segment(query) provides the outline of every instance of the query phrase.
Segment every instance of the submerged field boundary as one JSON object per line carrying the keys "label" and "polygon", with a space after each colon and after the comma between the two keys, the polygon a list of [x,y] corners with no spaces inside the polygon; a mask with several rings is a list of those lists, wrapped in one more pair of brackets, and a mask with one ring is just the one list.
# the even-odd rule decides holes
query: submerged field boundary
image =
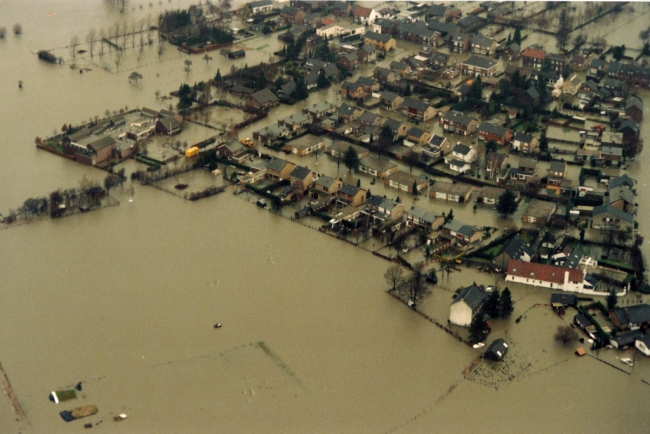
{"label": "submerged field boundary", "polygon": [[2,388],[4,393],[9,399],[11,403],[12,408],[17,418],[17,421],[21,421],[25,420],[25,414],[14,392],[4,369],[0,363],[0,385]]}

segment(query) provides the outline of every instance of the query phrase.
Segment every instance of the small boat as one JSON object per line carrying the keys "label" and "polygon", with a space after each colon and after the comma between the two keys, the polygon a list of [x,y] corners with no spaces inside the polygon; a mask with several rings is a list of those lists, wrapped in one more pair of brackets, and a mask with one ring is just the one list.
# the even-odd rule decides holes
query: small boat
{"label": "small boat", "polygon": [[475,348],[476,349],[485,346],[485,343],[481,343],[483,342],[475,344],[474,343],[473,348]]}
{"label": "small boat", "polygon": [[222,326],[222,324],[220,323],[218,323],[214,325],[214,328],[221,328]]}
{"label": "small boat", "polygon": [[267,204],[267,203],[264,199],[260,199],[256,201],[257,206],[258,206],[262,208],[266,208]]}
{"label": "small boat", "polygon": [[63,419],[67,422],[79,419],[96,414],[98,412],[98,408],[93,405],[88,405],[76,408],[70,411],[61,411],[60,414]]}

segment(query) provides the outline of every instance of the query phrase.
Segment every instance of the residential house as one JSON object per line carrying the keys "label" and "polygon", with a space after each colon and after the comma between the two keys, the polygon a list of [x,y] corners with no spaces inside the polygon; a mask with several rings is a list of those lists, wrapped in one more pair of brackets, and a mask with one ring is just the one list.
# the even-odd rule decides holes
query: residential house
{"label": "residential house", "polygon": [[572,58],[570,64],[571,69],[575,71],[579,71],[581,72],[586,70],[589,64],[589,62],[587,58],[581,55],[576,54]]}
{"label": "residential house", "polygon": [[530,262],[534,254],[532,248],[525,243],[518,233],[513,237],[509,238],[502,246],[498,253],[494,258],[493,263],[504,270],[508,270],[511,259],[524,262]]}
{"label": "residential house", "polygon": [[646,304],[638,304],[614,309],[609,311],[609,317],[615,327],[616,327],[620,330],[646,330],[650,325],[650,305]]}
{"label": "residential house", "polygon": [[290,115],[278,121],[278,125],[284,126],[292,131],[296,131],[302,128],[307,126],[313,122],[313,118],[308,114],[302,112],[298,112]]}
{"label": "residential house", "polygon": [[533,86],[515,96],[512,100],[512,103],[522,107],[530,106],[531,107],[536,107],[540,104],[540,100],[541,96],[538,90]]}
{"label": "residential house", "polygon": [[356,81],[356,83],[360,84],[367,93],[371,93],[380,89],[380,82],[375,79],[371,77],[367,77],[359,76]]}
{"label": "residential house", "polygon": [[387,158],[381,159],[373,156],[369,156],[360,160],[359,167],[359,171],[373,176],[382,179],[394,173],[398,170],[398,166]]}
{"label": "residential house", "polygon": [[360,62],[365,63],[373,63],[376,61],[377,51],[373,45],[367,44],[357,51],[357,55]]}
{"label": "residential house", "polygon": [[410,74],[411,72],[411,67],[407,64],[403,62],[393,61],[392,61],[389,66],[391,70],[392,70],[397,73],[402,77],[403,77]]}
{"label": "residential house", "polygon": [[634,216],[622,210],[617,208],[610,204],[603,205],[594,207],[592,214],[592,228],[603,230],[616,230],[620,231],[631,230],[634,228]]}
{"label": "residential house", "polygon": [[396,140],[401,137],[405,137],[407,130],[407,125],[404,123],[391,118],[387,118],[383,124],[391,129],[395,135],[393,140]]}
{"label": "residential house", "polygon": [[635,342],[635,347],[646,356],[650,356],[650,334],[646,335],[643,335],[645,336],[638,338]]}
{"label": "residential house", "polygon": [[232,140],[228,142],[220,145],[216,149],[217,154],[222,158],[235,161],[239,163],[245,159],[248,154],[248,149],[238,140]]}
{"label": "residential house", "polygon": [[345,80],[341,86],[341,95],[348,98],[352,99],[356,99],[364,97],[367,93],[363,85],[359,83],[353,83]]}
{"label": "residential house", "polygon": [[313,182],[313,178],[314,174],[311,170],[302,166],[296,166],[290,174],[290,184],[293,189],[298,190],[304,193],[310,188]]}
{"label": "residential house", "polygon": [[356,6],[353,11],[352,15],[359,23],[366,24],[373,24],[377,18],[382,18],[375,9],[360,6]]}
{"label": "residential house", "polygon": [[497,63],[491,59],[474,55],[472,55],[465,61],[461,63],[461,73],[464,75],[471,75],[476,76],[491,77],[496,74]]}
{"label": "residential house", "polygon": [[469,33],[473,31],[476,27],[480,25],[482,21],[482,19],[475,15],[466,15],[466,16],[456,21],[456,23],[462,31]]}
{"label": "residential house", "polygon": [[531,73],[530,79],[536,84],[541,81],[541,82],[546,83],[547,87],[551,87],[555,85],[561,86],[563,83],[563,79],[561,75],[557,73],[553,72],[549,72],[538,70],[534,70]]}
{"label": "residential house", "polygon": [[436,111],[432,106],[425,102],[421,100],[410,97],[407,97],[403,99],[401,106],[402,113],[409,118],[414,119],[425,122],[435,117]]}
{"label": "residential house", "polygon": [[429,197],[431,198],[462,203],[468,201],[471,196],[473,189],[469,184],[461,183],[455,183],[440,181],[438,181],[429,187]]}
{"label": "residential house", "polygon": [[396,48],[396,41],[390,34],[378,33],[370,31],[364,33],[363,37],[364,41],[364,44],[371,45],[377,50],[385,53]]}
{"label": "residential house", "polygon": [[608,193],[606,197],[610,205],[621,210],[627,212],[625,213],[632,214],[634,211],[635,203],[634,192],[625,186],[620,185],[618,186],[609,186]]}
{"label": "residential house", "polygon": [[551,53],[547,56],[550,61],[550,67],[551,71],[561,74],[566,70],[567,66],[567,57],[562,54]]}
{"label": "residential house", "polygon": [[638,339],[643,337],[644,333],[640,330],[636,330],[632,331],[619,333],[614,336],[610,337],[610,344],[613,348],[620,349],[624,349],[628,347],[632,347]]}
{"label": "residential house", "polygon": [[481,241],[483,235],[483,231],[476,227],[465,224],[456,220],[453,220],[443,225],[442,232],[452,238],[451,240],[451,244],[464,246],[476,242]]}
{"label": "residential house", "polygon": [[430,58],[430,62],[432,66],[436,68],[445,69],[450,68],[456,65],[456,58],[451,55],[439,52],[435,52]]}
{"label": "residential house", "polygon": [[488,122],[482,122],[478,127],[478,139],[486,142],[491,140],[497,143],[502,146],[504,146],[509,143],[512,139],[512,132],[508,128],[501,126]]}
{"label": "residential house", "polygon": [[627,142],[635,142],[638,138],[640,133],[640,129],[639,125],[635,120],[631,119],[624,119],[618,123],[618,131],[623,134],[623,140]]}
{"label": "residential house", "polygon": [[478,127],[478,121],[457,111],[450,110],[439,120],[446,132],[451,133],[457,132],[462,135],[468,135],[474,133]]}
{"label": "residential house", "polygon": [[367,199],[366,204],[366,209],[374,220],[381,220],[379,221],[391,220],[396,221],[402,218],[405,212],[403,204],[396,202],[396,201],[378,196],[372,196]]}
{"label": "residential house", "polygon": [[266,163],[266,172],[269,179],[273,181],[286,180],[290,180],[290,175],[296,166],[295,164],[279,158],[275,157]]}
{"label": "residential house", "polygon": [[459,33],[453,35],[450,40],[450,50],[453,52],[463,53],[464,52],[469,51],[471,44],[471,39],[468,34],[463,33]]}
{"label": "residential house", "polygon": [[445,18],[450,15],[451,9],[449,6],[432,4],[429,9],[427,14],[430,19],[438,21]]}
{"label": "residential house", "polygon": [[539,225],[545,225],[550,219],[553,214],[556,210],[556,204],[537,199],[532,199],[527,206],[522,216],[522,222],[535,223]]}
{"label": "residential house", "polygon": [[421,45],[433,45],[435,40],[436,32],[428,27],[427,24],[422,21],[415,21],[417,22],[408,23],[404,22],[398,25],[397,30],[397,34],[399,38],[405,40]]}
{"label": "residential house", "polygon": [[464,161],[462,162],[471,163],[477,160],[477,154],[475,149],[471,146],[464,145],[459,142],[454,147],[449,158]]}
{"label": "residential house", "polygon": [[246,106],[250,108],[267,110],[278,105],[279,104],[279,100],[276,95],[273,94],[270,89],[266,88],[252,94],[246,98]]}
{"label": "residential house", "polygon": [[510,64],[509,66],[508,64],[504,70],[504,73],[505,77],[509,77],[508,78],[513,76],[515,72],[518,72],[520,76],[524,76],[525,74],[525,70],[521,67],[516,65]]}
{"label": "residential house", "polygon": [[247,4],[250,9],[252,15],[260,14],[270,12],[273,10],[273,4],[271,0],[262,0],[258,1],[253,1]]}
{"label": "residential house", "polygon": [[155,129],[156,134],[162,135],[166,135],[170,136],[181,132],[181,127],[178,121],[173,117],[167,117],[163,118],[159,118],[156,122]]}
{"label": "residential house", "polygon": [[430,133],[421,129],[417,127],[411,127],[407,132],[407,141],[413,144],[420,145],[428,144],[427,143],[430,137]]}
{"label": "residential house", "polygon": [[580,89],[582,85],[582,80],[580,79],[574,74],[571,78],[565,81],[562,86],[562,93],[567,94],[576,95]]}
{"label": "residential house", "polygon": [[424,208],[413,206],[410,210],[406,211],[407,226],[428,231],[437,230],[444,224],[444,218],[442,215],[436,216],[433,212],[425,210]]}
{"label": "residential house", "polygon": [[279,139],[287,137],[290,133],[290,131],[286,126],[274,124],[253,132],[253,138],[263,144],[270,144],[275,141]]}
{"label": "residential house", "polygon": [[374,126],[379,127],[383,125],[385,121],[384,118],[374,113],[368,111],[364,111],[363,113],[357,120],[361,125],[366,126]]}
{"label": "residential house", "polygon": [[644,67],[639,65],[635,65],[627,63],[613,62],[609,65],[609,69],[607,73],[610,77],[623,81],[631,86],[637,86],[647,88],[650,83],[650,68]]}
{"label": "residential house", "polygon": [[384,84],[388,83],[392,83],[400,80],[401,76],[400,74],[395,72],[388,68],[376,67],[373,73],[373,77],[381,83]]}
{"label": "residential house", "polygon": [[503,50],[503,55],[504,59],[510,61],[514,61],[518,60],[521,56],[521,49],[520,45],[515,42],[514,42],[509,45]]}
{"label": "residential house", "polygon": [[609,91],[610,95],[614,97],[621,97],[626,90],[627,85],[623,81],[612,78],[605,78],[603,82],[603,88]]}
{"label": "residential house", "polygon": [[340,17],[348,17],[352,11],[352,7],[351,3],[347,2],[336,2],[329,8],[329,12],[334,15]]}
{"label": "residential house", "polygon": [[285,144],[284,149],[286,152],[290,152],[299,156],[303,156],[316,151],[325,147],[325,142],[322,138],[309,134],[308,134],[295,139],[290,141]]}
{"label": "residential house", "polygon": [[[330,39],[340,37],[351,37],[357,35],[363,35],[366,29],[362,24],[345,23],[341,21],[339,22],[335,22],[330,24],[324,25],[316,30],[317,35],[323,38]],[[328,19],[325,19],[324,22]]]}
{"label": "residential house", "polygon": [[415,185],[418,192],[419,192],[427,188],[428,181],[415,175],[398,170],[396,172],[384,178],[384,184],[390,187],[413,194]]}
{"label": "residential house", "polygon": [[306,108],[302,109],[303,112],[309,114],[316,120],[320,119],[336,112],[337,107],[329,102],[323,101],[318,102],[311,105]]}
{"label": "residential house", "polygon": [[448,147],[449,141],[443,136],[432,134],[428,142],[428,147],[423,148],[423,153],[433,158],[440,158],[444,152],[443,148]]}
{"label": "residential house", "polygon": [[357,152],[359,159],[363,159],[369,155],[368,149],[362,147],[357,145],[342,141],[336,141],[332,146],[328,148],[327,152],[334,158],[342,158],[344,153],[351,147]]}
{"label": "residential house", "polygon": [[349,123],[353,121],[359,117],[363,112],[355,106],[351,106],[345,103],[343,103],[337,110],[337,117],[345,123]]}
{"label": "residential house", "polygon": [[367,192],[366,190],[356,186],[348,184],[343,184],[338,191],[338,196],[337,200],[345,205],[348,205],[356,207],[361,205],[366,202],[367,197],[366,196]]}
{"label": "residential house", "polygon": [[380,103],[382,107],[386,110],[391,111],[397,110],[402,104],[404,98],[392,92],[388,91],[385,91],[380,94]]}
{"label": "residential house", "polygon": [[543,61],[546,57],[546,53],[542,49],[535,47],[529,47],[524,49],[521,55],[522,61],[524,67],[531,67],[535,69],[541,69]]}
{"label": "residential house", "polygon": [[597,57],[594,57],[589,63],[587,70],[588,76],[597,77],[601,77],[607,73],[608,69],[608,62]]}
{"label": "residential house", "polygon": [[642,123],[643,115],[644,103],[639,97],[635,96],[631,96],[626,99],[625,104],[625,114],[633,119],[638,123]]}
{"label": "residential house", "polygon": [[563,314],[566,308],[571,307],[577,307],[577,298],[574,294],[558,293],[553,293],[550,300],[551,306],[555,312]]}
{"label": "residential house", "polygon": [[494,54],[498,46],[497,41],[483,36],[479,34],[471,38],[470,43],[472,52],[477,54],[488,55],[488,56]]}
{"label": "residential house", "polygon": [[[477,202],[485,205],[492,206],[496,206],[499,198],[506,190],[502,188],[494,187],[488,185],[484,185],[478,195]],[[518,192],[513,192],[518,199],[518,195],[519,196]]]}
{"label": "residential house", "polygon": [[359,59],[357,55],[350,53],[341,53],[336,56],[338,64],[343,66],[346,70],[350,72],[357,68],[359,64]]}
{"label": "residential house", "polygon": [[450,308],[449,322],[455,325],[466,327],[469,327],[472,321],[477,314],[482,311],[483,306],[488,298],[488,294],[482,289],[475,284],[462,289],[460,292],[452,302]]}
{"label": "residential house", "polygon": [[521,158],[518,166],[515,170],[511,170],[510,173],[511,178],[525,181],[529,182],[531,178],[536,177],[537,165],[537,161],[532,158]]}
{"label": "residential house", "polygon": [[485,161],[485,172],[489,175],[490,179],[494,179],[495,175],[498,175],[505,168],[505,163],[508,158],[507,154],[504,154],[496,152],[491,152],[486,155]]}
{"label": "residential house", "polygon": [[313,190],[321,194],[332,195],[336,194],[342,187],[343,183],[338,179],[337,179],[324,175],[318,178],[314,183]]}
{"label": "residential house", "polygon": [[585,292],[584,284],[585,272],[581,270],[571,269],[538,263],[527,262],[516,260],[510,260],[508,270],[506,277],[506,282],[516,282],[528,285],[554,289],[558,289],[569,292],[576,292],[580,293]]}
{"label": "residential house", "polygon": [[549,168],[547,172],[547,189],[552,190],[556,192],[556,194],[560,194],[560,186],[564,180],[566,176],[567,167],[567,163],[563,161],[552,161]]}
{"label": "residential house", "polygon": [[284,6],[280,11],[280,16],[283,21],[287,23],[295,24],[299,24],[303,22],[305,14],[303,10],[293,7],[288,6]]}
{"label": "residential house", "polygon": [[514,140],[512,143],[512,148],[526,154],[532,153],[536,149],[538,145],[538,139],[532,136],[522,132],[518,131],[514,136]]}

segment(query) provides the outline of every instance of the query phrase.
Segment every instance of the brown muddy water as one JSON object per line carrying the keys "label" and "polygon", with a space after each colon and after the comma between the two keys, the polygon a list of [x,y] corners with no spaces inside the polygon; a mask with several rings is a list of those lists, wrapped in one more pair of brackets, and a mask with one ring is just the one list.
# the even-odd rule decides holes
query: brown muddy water
{"label": "brown muddy water", "polygon": [[[463,372],[479,354],[388,295],[382,274],[389,264],[363,250],[258,208],[228,192],[193,204],[158,189],[137,186],[132,204],[125,190],[115,193],[121,205],[54,221],[40,221],[0,230],[0,361],[26,417],[17,421],[7,397],[0,397],[0,433],[77,433],[87,421],[98,431],[151,433],[284,432],[573,432],[584,429],[605,433],[650,431],[645,412],[650,388],[650,361],[637,356],[633,369],[616,360],[629,354],[602,350],[580,359],[553,341],[552,332],[562,321],[545,307],[532,307],[548,301],[549,291],[511,286],[516,304],[512,320],[494,322],[491,338],[507,337],[512,347],[503,364],[480,363],[464,377]],[[136,86],[128,83],[129,68],[139,65],[136,52],[125,54],[118,71],[107,72],[87,62],[92,71],[84,72],[38,62],[33,52],[54,47],[65,58],[70,37],[132,17],[139,18],[171,6],[169,2],[128,2],[123,15],[110,2],[42,1],[0,2],[0,27],[21,22],[25,33],[0,40],[0,114],[3,137],[0,147],[0,212],[19,207],[26,198],[77,185],[82,176],[100,180],[106,174],[35,149],[34,136],[50,136],[55,128],[125,106],[164,107],[153,94],[176,89],[182,81],[199,81],[231,66],[218,55],[208,64],[196,57],[191,73],[183,71],[184,56],[167,46],[159,63],[155,47],[144,49],[138,70],[144,77]],[[436,321],[445,325],[453,290],[462,285],[494,282],[494,278],[464,268],[441,281],[420,309]],[[646,154],[628,170],[639,182],[641,233],[648,225]],[[496,225],[501,223],[486,209],[474,213],[467,204],[454,206],[454,212],[471,223]],[[56,405],[46,399],[50,391],[79,383],[84,386],[78,400]],[[97,405],[99,413],[86,419],[65,424],[57,412],[88,404]],[[252,50],[246,62],[265,61],[277,41],[261,38],[245,42]],[[336,163],[321,155],[317,167],[314,155],[304,159],[311,166],[336,171]],[[298,110],[298,106],[273,110],[272,120]],[[450,207],[422,199],[419,204],[438,210]],[[332,90],[310,98],[337,101]],[[200,140],[210,134],[193,128],[191,140]],[[113,415],[125,412],[128,419],[115,423]],[[189,2],[172,1],[174,8]]]}

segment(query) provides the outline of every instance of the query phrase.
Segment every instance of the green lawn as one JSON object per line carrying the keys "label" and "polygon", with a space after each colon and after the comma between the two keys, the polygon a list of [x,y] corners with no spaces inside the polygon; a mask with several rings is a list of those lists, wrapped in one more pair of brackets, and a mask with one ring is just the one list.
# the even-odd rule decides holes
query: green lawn
{"label": "green lawn", "polygon": [[487,249],[482,252],[483,255],[489,256],[493,258],[498,254],[500,250],[503,246],[503,244],[498,244]]}

